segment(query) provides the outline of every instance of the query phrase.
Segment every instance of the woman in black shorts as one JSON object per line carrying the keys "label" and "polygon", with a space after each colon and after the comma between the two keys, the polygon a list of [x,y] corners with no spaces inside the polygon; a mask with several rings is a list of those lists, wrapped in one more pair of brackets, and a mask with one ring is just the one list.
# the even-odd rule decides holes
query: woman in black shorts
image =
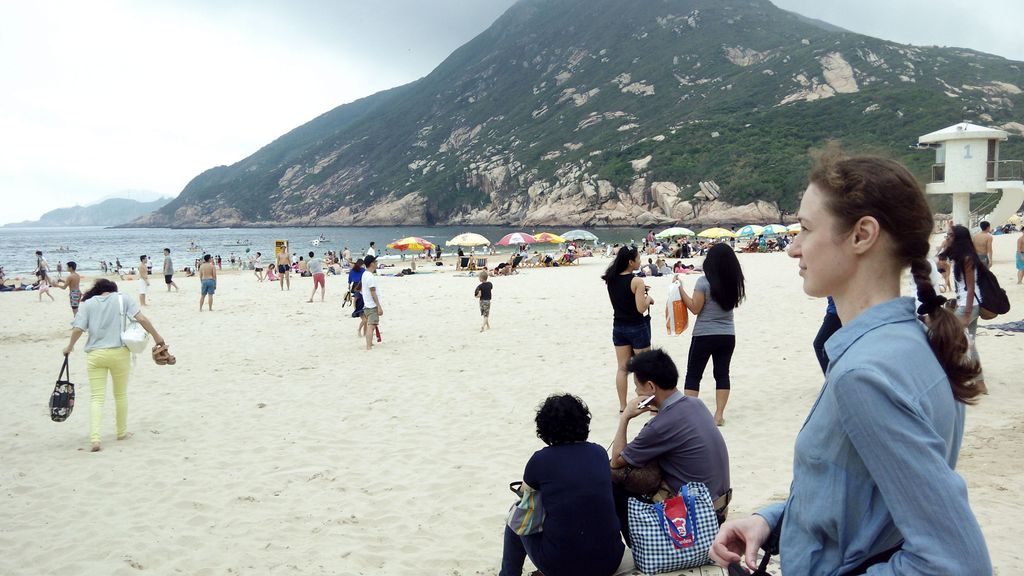
{"label": "woman in black shorts", "polygon": [[614,312],[612,338],[617,361],[616,383],[620,412],[625,408],[626,402],[628,378],[626,364],[634,354],[648,350],[651,346],[651,337],[650,316],[645,314],[654,301],[647,293],[647,288],[642,279],[633,275],[640,265],[640,256],[636,246],[626,246],[619,250],[614,260],[602,277],[606,284]]}

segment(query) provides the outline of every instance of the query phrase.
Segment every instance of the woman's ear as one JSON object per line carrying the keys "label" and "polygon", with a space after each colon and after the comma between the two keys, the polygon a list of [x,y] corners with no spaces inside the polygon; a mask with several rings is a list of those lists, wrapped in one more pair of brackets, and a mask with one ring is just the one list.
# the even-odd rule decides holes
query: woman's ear
{"label": "woman's ear", "polygon": [[858,220],[854,225],[850,233],[849,237],[854,253],[859,254],[867,253],[878,241],[881,233],[881,227],[877,220],[872,216],[865,216]]}

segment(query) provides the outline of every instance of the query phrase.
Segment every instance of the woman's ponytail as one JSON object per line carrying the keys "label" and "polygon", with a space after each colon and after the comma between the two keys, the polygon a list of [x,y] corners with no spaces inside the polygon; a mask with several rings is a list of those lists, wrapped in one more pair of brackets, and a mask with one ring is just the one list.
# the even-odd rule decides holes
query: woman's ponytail
{"label": "woman's ponytail", "polygon": [[955,399],[966,404],[974,404],[977,396],[985,391],[984,385],[974,383],[980,372],[980,366],[976,358],[967,359],[968,343],[963,326],[955,314],[945,306],[946,299],[936,293],[931,281],[931,266],[926,258],[911,260],[911,271],[917,290],[917,298],[922,304],[918,309],[918,314],[925,318],[929,343],[937,359],[944,370],[950,383]]}

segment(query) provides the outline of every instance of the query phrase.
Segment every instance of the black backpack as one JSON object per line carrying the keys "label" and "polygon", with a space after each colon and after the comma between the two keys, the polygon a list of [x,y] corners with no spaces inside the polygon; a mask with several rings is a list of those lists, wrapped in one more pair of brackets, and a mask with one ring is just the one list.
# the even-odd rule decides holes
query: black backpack
{"label": "black backpack", "polygon": [[981,300],[981,318],[988,320],[994,318],[999,315],[1008,313],[1010,309],[1010,304],[1005,290],[1001,288],[994,274],[985,265],[980,265],[978,269],[977,280],[977,284]]}

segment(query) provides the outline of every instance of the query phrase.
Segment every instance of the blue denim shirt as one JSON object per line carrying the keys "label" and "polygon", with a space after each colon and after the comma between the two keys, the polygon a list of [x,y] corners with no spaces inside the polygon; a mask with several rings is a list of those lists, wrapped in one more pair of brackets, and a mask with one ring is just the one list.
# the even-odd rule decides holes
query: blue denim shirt
{"label": "blue denim shirt", "polygon": [[992,568],[983,535],[969,505],[965,482],[954,470],[962,438],[964,423],[964,405],[954,400],[947,378],[929,346],[923,326],[917,319],[912,298],[898,298],[869,308],[827,340],[826,351],[831,360],[823,389],[798,435],[795,447],[793,477],[788,500],[757,512],[774,527],[784,512],[780,546],[781,567],[784,574],[836,575],[852,569],[874,555],[903,544],[887,563],[871,568],[869,575],[991,575]]}

